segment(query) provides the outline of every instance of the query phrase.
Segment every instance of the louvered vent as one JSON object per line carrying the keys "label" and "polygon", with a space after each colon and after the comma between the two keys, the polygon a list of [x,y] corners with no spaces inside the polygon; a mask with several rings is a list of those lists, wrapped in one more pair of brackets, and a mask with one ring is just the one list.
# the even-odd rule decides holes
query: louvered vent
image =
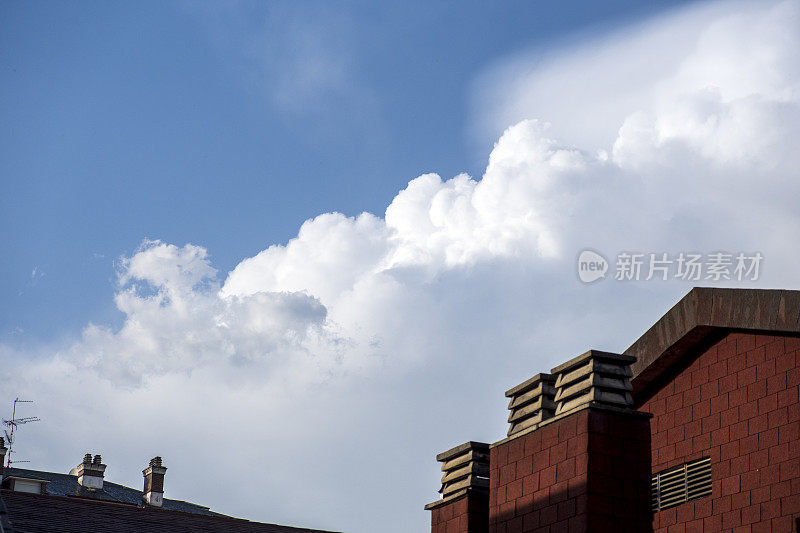
{"label": "louvered vent", "polygon": [[657,512],[694,500],[711,495],[712,490],[710,457],[706,457],[698,460],[680,465],[653,475],[652,480],[652,511]]}
{"label": "louvered vent", "polygon": [[436,456],[437,460],[443,463],[441,469],[443,473],[441,487],[439,491],[444,499],[466,489],[488,491],[489,483],[489,444],[470,441]]}
{"label": "louvered vent", "polygon": [[505,396],[510,398],[508,408],[510,412],[508,419],[510,425],[507,434],[509,436],[535,426],[554,415],[556,407],[554,400],[555,392],[555,377],[550,374],[538,374],[528,380],[506,392]]}
{"label": "louvered vent", "polygon": [[637,359],[633,357],[595,350],[589,350],[583,354],[550,370],[556,377],[555,388],[556,416],[588,404],[613,406],[619,408],[629,408],[633,403],[631,392],[632,388],[630,380],[632,373],[630,366]]}

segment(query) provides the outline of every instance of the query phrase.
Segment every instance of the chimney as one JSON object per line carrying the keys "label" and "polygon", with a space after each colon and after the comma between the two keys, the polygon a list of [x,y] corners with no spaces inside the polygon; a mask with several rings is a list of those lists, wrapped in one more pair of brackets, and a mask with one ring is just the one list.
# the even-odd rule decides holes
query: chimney
{"label": "chimney", "polygon": [[91,489],[103,489],[103,479],[106,465],[101,463],[101,455],[95,455],[93,459],[91,454],[87,453],[84,457],[83,462],[73,469],[70,473],[77,476],[79,485]]}
{"label": "chimney", "polygon": [[159,456],[152,458],[148,467],[143,470],[144,482],[143,499],[149,505],[155,507],[161,507],[163,502],[164,482],[165,473],[167,468],[162,466],[162,458]]}
{"label": "chimney", "polygon": [[5,465],[5,456],[8,450],[5,445],[5,441],[3,437],[0,437],[0,476],[1,478],[4,471]]}
{"label": "chimney", "polygon": [[508,437],[490,446],[490,485],[489,514],[490,532],[520,530],[520,524],[530,523],[543,530],[562,530],[567,523],[570,532],[621,531],[632,533],[652,533],[653,527],[650,505],[651,464],[650,415],[633,409],[630,365],[636,360],[632,357],[594,350],[589,351],[551,370],[549,374],[540,374],[509,390],[505,395],[511,398]]}
{"label": "chimney", "polygon": [[443,473],[441,487],[439,491],[442,495],[441,499],[426,505],[425,509],[431,511],[431,532],[476,533],[488,533],[489,519],[489,471],[490,461],[488,444],[470,441],[437,455],[436,460],[442,463],[441,469]]}

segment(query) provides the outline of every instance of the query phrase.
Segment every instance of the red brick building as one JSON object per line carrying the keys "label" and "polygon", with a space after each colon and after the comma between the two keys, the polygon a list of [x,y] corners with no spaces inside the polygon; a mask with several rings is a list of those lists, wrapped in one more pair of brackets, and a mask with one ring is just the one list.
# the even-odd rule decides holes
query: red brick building
{"label": "red brick building", "polygon": [[432,533],[611,532],[688,532],[692,531],[775,532],[800,532],[800,366],[800,291],[694,288],[621,355],[592,350],[551,370],[550,374],[540,374],[509,390],[509,436],[493,444],[470,442],[436,456],[443,463],[442,498],[426,506],[432,513]]}

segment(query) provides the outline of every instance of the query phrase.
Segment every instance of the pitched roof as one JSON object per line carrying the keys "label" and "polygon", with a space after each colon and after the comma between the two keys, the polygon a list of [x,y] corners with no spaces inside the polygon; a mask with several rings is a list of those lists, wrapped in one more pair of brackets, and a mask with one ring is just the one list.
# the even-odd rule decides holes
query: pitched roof
{"label": "pitched roof", "polygon": [[[6,469],[5,477],[14,476],[25,478],[49,481],[46,488],[47,494],[55,496],[68,496],[122,503],[141,505],[143,501],[143,495],[142,491],[104,480],[103,489],[88,489],[78,484],[76,475],[16,468]],[[164,498],[162,509],[219,516],[223,515],[210,511],[209,507],[178,500]]]}
{"label": "pitched roof", "polygon": [[146,531],[154,533],[169,532],[179,533],[188,532],[277,533],[324,533],[316,530],[256,522],[235,518],[211,511],[208,507],[184,501],[164,498],[161,509],[143,505],[142,491],[104,480],[102,489],[89,489],[79,485],[76,475],[15,468],[6,469],[4,478],[13,477],[48,481],[45,495],[0,490],[0,533],[47,533],[54,532],[75,533],[89,531],[96,533],[121,533]]}
{"label": "pitched roof", "polygon": [[746,331],[800,335],[800,291],[761,289],[697,288],[691,290],[623,353],[637,357],[637,361],[631,366],[634,375],[632,381],[634,398],[644,398],[659,384],[670,369],[695,352],[696,348],[715,341],[729,331]]}
{"label": "pitched roof", "polygon": [[84,533],[89,530],[95,533],[121,533],[146,531],[150,533],[193,533],[216,532],[243,533],[321,533],[316,530],[261,523],[219,515],[202,514],[144,507],[128,503],[116,503],[108,501],[69,496],[59,497],[1,490],[0,495],[8,511],[13,533]]}

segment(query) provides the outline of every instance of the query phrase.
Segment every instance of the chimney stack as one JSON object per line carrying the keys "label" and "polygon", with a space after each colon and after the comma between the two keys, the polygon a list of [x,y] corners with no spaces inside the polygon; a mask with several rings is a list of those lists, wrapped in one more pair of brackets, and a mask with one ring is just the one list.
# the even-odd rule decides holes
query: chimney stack
{"label": "chimney stack", "polygon": [[91,489],[103,489],[103,479],[106,465],[102,463],[100,454],[95,455],[93,459],[91,454],[86,453],[82,462],[70,472],[77,476],[79,485]]}
{"label": "chimney stack", "polygon": [[167,468],[162,466],[162,458],[159,456],[152,458],[148,467],[143,470],[144,482],[143,499],[149,505],[155,507],[161,507],[163,502],[164,482],[165,473]]}
{"label": "chimney stack", "polygon": [[4,471],[5,465],[5,456],[8,450],[5,445],[5,441],[3,437],[0,437],[0,476],[1,478]]}

